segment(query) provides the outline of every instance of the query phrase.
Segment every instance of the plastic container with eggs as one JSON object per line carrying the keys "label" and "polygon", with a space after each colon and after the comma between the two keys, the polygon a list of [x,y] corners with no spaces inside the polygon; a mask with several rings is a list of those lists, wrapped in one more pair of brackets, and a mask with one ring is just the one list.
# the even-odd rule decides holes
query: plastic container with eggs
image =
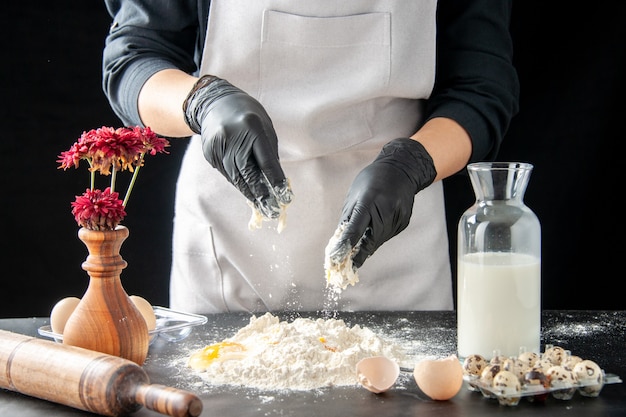
{"label": "plastic container with eggs", "polygon": [[577,392],[584,397],[598,397],[604,385],[623,382],[617,375],[607,374],[592,360],[573,355],[562,347],[548,344],[542,354],[522,350],[517,357],[503,357],[495,350],[493,357],[488,361],[481,355],[476,354],[467,356],[463,362],[464,379],[468,382],[468,389],[479,392],[486,398],[497,399],[501,405],[516,406],[524,396],[530,401],[544,401],[550,396],[559,400],[570,400]]}
{"label": "plastic container with eggs", "polygon": [[[153,306],[146,300],[140,296],[132,295],[130,298],[139,310],[146,321],[148,327],[150,339],[149,343],[152,344],[159,336],[169,341],[174,342],[185,339],[191,332],[193,326],[205,324],[209,319],[205,316],[172,310],[164,307]],[[57,302],[51,311],[50,318],[50,325],[41,326],[37,332],[42,336],[51,338],[58,342],[63,342],[63,330],[65,323],[73,311],[80,300],[78,297],[68,297]]]}

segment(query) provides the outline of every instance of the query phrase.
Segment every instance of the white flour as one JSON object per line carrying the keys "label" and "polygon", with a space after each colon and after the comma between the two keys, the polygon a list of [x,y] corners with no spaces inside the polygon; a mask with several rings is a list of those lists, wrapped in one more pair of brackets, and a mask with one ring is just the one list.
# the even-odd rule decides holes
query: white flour
{"label": "white flour", "polygon": [[344,247],[343,250],[350,250],[350,254],[344,252],[341,262],[331,257],[331,253],[341,238],[346,225],[342,223],[335,231],[328,243],[325,249],[325,256],[324,265],[327,282],[327,287],[339,294],[350,285],[354,286],[359,281],[358,270],[353,267],[353,256],[358,251],[360,244],[358,244],[353,248]]}
{"label": "white flour", "polygon": [[405,353],[399,345],[383,339],[367,328],[356,325],[350,328],[342,320],[297,318],[291,322],[281,321],[269,312],[260,317],[253,316],[248,325],[238,331],[234,336],[222,342],[241,344],[243,351],[222,354],[215,360],[207,361],[208,365],[200,374],[206,382],[216,385],[234,385],[271,390],[276,389],[307,390],[329,386],[354,385],[358,383],[355,368],[357,362],[364,357],[383,355],[399,363],[405,358]]}

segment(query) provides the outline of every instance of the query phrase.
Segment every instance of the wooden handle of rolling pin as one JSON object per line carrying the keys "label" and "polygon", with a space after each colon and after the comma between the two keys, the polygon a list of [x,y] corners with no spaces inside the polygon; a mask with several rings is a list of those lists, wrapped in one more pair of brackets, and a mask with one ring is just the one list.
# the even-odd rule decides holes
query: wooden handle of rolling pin
{"label": "wooden handle of rolling pin", "polygon": [[115,417],[136,411],[142,406],[160,413],[174,417],[198,417],[202,411],[202,402],[196,395],[190,392],[160,385],[150,385],[148,376],[142,368],[132,361],[115,356],[6,331],[0,329],[0,387],[31,396],[91,412]]}

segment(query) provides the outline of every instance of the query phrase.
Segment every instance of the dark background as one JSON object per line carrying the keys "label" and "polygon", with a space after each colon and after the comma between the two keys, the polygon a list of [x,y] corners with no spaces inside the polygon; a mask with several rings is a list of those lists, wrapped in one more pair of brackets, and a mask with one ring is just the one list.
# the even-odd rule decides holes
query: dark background
{"label": "dark background", "polygon": [[[625,107],[626,2],[599,1],[580,9],[565,1],[517,0],[511,28],[515,44],[515,60],[522,86],[521,111],[514,119],[498,159],[530,162],[535,166],[524,200],[542,222],[542,301],[544,309],[624,309],[623,292],[617,288],[623,279],[624,233],[621,197]],[[103,126],[121,126],[101,91],[101,51],[110,20],[102,1],[67,0],[31,5],[4,6],[2,16],[1,114],[2,222],[0,296],[0,317],[47,316],[56,300],[71,295],[81,297],[89,278],[80,265],[87,255],[85,246],[77,237],[77,227],[70,211],[70,202],[87,187],[86,169],[58,171],[57,156],[77,139],[83,131]],[[167,306],[174,190],[178,167],[186,142],[179,140],[171,143],[170,154],[150,157],[141,172],[123,221],[131,233],[121,249],[128,266],[121,275],[127,293],[141,295],[153,304]],[[459,176],[445,181],[453,266],[456,252],[456,224],[464,210],[472,204],[475,197],[466,176]]]}

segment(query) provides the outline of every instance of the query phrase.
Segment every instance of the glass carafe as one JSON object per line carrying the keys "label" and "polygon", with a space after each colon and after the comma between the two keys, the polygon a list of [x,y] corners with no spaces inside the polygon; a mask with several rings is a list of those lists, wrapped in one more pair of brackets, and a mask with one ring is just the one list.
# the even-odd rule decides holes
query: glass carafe
{"label": "glass carafe", "polygon": [[541,318],[541,228],[537,215],[522,201],[533,167],[530,163],[504,162],[481,162],[469,164],[467,168],[476,199],[475,203],[461,216],[458,226],[457,299],[457,311],[458,357],[464,358],[472,354],[480,354],[489,360],[496,349],[505,357],[517,356],[521,349],[539,353]]}

